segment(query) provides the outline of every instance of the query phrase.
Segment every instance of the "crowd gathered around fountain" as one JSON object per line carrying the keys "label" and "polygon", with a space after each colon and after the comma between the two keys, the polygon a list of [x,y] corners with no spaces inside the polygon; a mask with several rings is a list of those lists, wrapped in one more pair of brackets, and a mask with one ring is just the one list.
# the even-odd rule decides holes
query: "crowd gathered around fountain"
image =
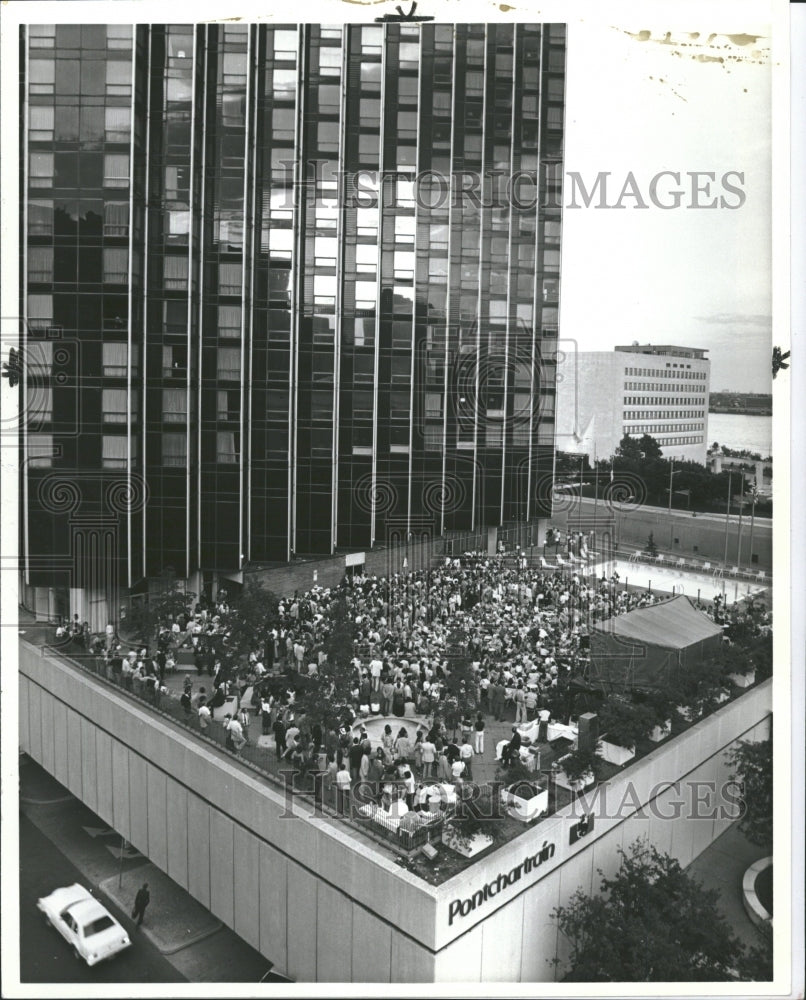
{"label": "crowd gathered around fountain", "polygon": [[[274,623],[245,650],[232,641],[229,596],[222,588],[214,601],[199,601],[159,625],[154,647],[126,650],[108,637],[102,654],[109,674],[126,688],[156,703],[169,692],[164,682],[192,652],[196,676],[186,675],[180,700],[186,717],[208,731],[220,719],[226,729],[226,745],[237,754],[251,740],[260,720],[260,736],[269,737],[278,758],[303,772],[324,770],[337,798],[363,780],[380,788],[394,774],[411,801],[424,781],[460,782],[472,777],[472,759],[484,751],[484,729],[491,720],[521,724],[550,718],[553,692],[586,669],[589,630],[595,623],[665,599],[649,592],[622,589],[618,575],[594,577],[576,571],[556,572],[531,565],[522,552],[507,556],[467,553],[426,569],[382,577],[355,574],[333,589],[318,586],[279,600]],[[337,603],[346,611],[352,642],[349,694],[332,724],[312,723],[298,710],[298,694],[306,679],[317,677],[326,663]],[[728,607],[720,594],[711,602],[696,605],[724,628],[727,638],[734,627],[748,629],[755,635],[771,628],[771,617],[764,603],[751,599]],[[360,722],[375,716],[396,719],[373,744]],[[450,682],[458,648],[465,665],[461,687]]]}

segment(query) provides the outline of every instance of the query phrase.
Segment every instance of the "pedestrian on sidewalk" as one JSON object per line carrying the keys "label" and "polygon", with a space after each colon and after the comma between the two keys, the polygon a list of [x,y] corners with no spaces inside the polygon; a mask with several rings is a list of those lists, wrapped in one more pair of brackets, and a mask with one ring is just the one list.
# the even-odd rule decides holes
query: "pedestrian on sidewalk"
{"label": "pedestrian on sidewalk", "polygon": [[148,887],[148,883],[144,883],[142,887],[137,892],[132,913],[132,919],[138,918],[137,923],[138,927],[142,925],[146,908],[150,901],[150,895]]}

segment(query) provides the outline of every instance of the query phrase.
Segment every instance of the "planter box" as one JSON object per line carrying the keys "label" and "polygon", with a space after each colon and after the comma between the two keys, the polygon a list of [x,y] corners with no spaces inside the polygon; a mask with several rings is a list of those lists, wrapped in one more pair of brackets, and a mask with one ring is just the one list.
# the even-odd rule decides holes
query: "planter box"
{"label": "planter box", "polygon": [[452,824],[448,823],[443,826],[442,835],[442,841],[445,846],[467,858],[473,857],[486,849],[493,843],[493,839],[489,834],[475,833],[467,837],[460,838]]}
{"label": "planter box", "polygon": [[746,688],[752,686],[755,682],[755,670],[753,670],[743,674],[738,674],[734,673],[727,675],[733,684],[740,688]]}
{"label": "planter box", "polygon": [[656,725],[648,737],[652,742],[660,742],[670,735],[672,726],[671,719],[667,719],[663,726]]}
{"label": "planter box", "polygon": [[562,758],[556,762],[556,767],[554,771],[554,778],[556,785],[574,792],[579,792],[595,783],[595,776],[591,770],[586,771],[580,778],[572,782],[562,768]]}
{"label": "planter box", "polygon": [[606,741],[603,738],[600,742],[600,754],[603,759],[609,763],[619,766],[623,766],[635,757],[635,747],[626,748]]}
{"label": "planter box", "polygon": [[[537,783],[518,782],[501,790],[501,802],[507,807],[509,815],[525,823],[531,822],[544,813],[548,811],[548,789]],[[528,799],[512,790],[516,789],[521,792],[525,792],[527,784],[535,793]]]}

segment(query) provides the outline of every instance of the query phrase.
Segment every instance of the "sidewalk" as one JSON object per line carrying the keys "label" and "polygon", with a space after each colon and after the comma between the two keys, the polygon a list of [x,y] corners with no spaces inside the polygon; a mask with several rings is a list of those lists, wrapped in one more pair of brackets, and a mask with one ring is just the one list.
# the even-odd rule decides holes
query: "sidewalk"
{"label": "sidewalk", "polygon": [[771,849],[752,844],[738,828],[738,823],[734,823],[715,841],[696,858],[687,869],[687,874],[696,878],[708,889],[716,889],[720,895],[719,906],[736,936],[749,948],[762,944],[764,939],[750,920],[744,908],[742,888],[742,880],[746,870],[755,861],[768,855]]}
{"label": "sidewalk", "polygon": [[148,883],[151,900],[147,908],[143,924],[139,929],[134,926],[134,933],[142,932],[158,949],[162,954],[169,956],[212,935],[222,928],[222,923],[184,891],[157,867],[150,862],[133,869],[100,881],[99,887],[122,911],[130,913],[136,893],[144,883]]}
{"label": "sidewalk", "polygon": [[[224,925],[179,885],[134,850],[121,861],[118,853],[109,849],[120,846],[120,836],[107,828],[105,823],[29,757],[25,759],[20,775],[20,808],[50,842],[79,870],[90,885],[96,885],[108,899],[134,941],[141,932],[184,978],[193,983],[287,982],[283,977],[268,972],[272,963]],[[144,882],[148,882],[151,898],[142,927],[137,930],[130,916],[136,891]]]}

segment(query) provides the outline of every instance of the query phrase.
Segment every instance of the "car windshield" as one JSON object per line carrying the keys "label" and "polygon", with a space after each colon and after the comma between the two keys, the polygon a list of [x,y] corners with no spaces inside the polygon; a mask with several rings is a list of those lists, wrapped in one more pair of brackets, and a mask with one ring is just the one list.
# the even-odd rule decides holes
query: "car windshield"
{"label": "car windshield", "polygon": [[85,925],[83,933],[86,939],[97,934],[102,931],[114,926],[114,922],[110,916],[104,915],[96,919]]}

